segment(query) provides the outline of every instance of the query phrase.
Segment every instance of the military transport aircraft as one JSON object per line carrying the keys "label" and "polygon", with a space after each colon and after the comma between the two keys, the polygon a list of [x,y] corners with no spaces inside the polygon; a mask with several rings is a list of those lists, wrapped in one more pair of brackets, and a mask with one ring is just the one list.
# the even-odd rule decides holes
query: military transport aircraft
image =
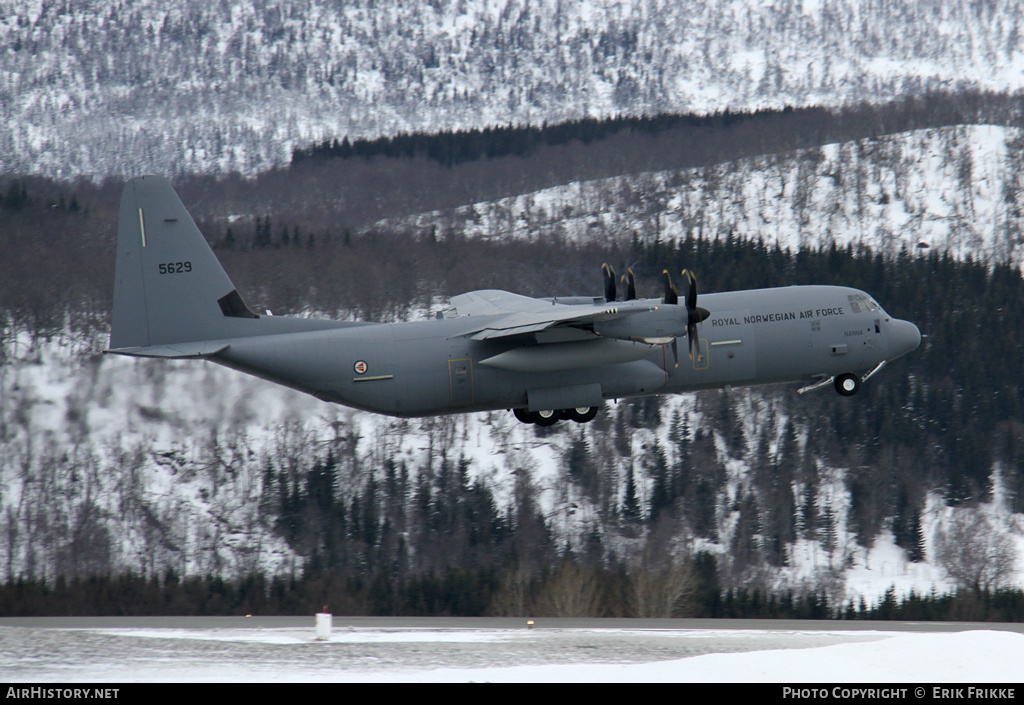
{"label": "military transport aircraft", "polygon": [[[685,291],[682,300],[666,271],[661,298],[638,299],[631,271],[617,281],[612,267],[604,267],[604,296],[537,299],[498,290],[473,291],[450,298],[451,309],[428,320],[384,324],[259,315],[247,307],[168,181],[158,175],[132,179],[125,185],[120,208],[110,353],[141,357],[209,360],[310,394],[320,399],[382,414],[407,417],[508,409],[522,422],[550,425],[563,418],[582,423],[593,419],[604,400],[699,390],[784,382],[804,382],[801,392],[833,384],[840,395],[850,396],[889,361],[918,348],[921,336],[914,323],[892,318],[865,292],[838,286],[804,286],[704,294],[698,307],[695,277],[684,270]],[[680,357],[677,340],[686,337],[686,352]],[[617,299],[617,283],[624,286],[622,301]]]}

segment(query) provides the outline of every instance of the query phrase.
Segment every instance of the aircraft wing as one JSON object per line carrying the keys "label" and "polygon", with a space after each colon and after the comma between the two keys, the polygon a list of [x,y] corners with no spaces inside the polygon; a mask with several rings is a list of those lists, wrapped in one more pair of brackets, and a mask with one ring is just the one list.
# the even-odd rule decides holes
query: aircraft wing
{"label": "aircraft wing", "polygon": [[535,333],[556,328],[584,328],[598,321],[611,320],[624,317],[636,312],[652,310],[651,302],[643,301],[616,302],[597,304],[571,304],[559,303],[556,299],[546,300],[533,298],[498,290],[480,290],[452,297],[450,302],[455,307],[459,317],[480,317],[480,323],[472,337],[475,341]]}
{"label": "aircraft wing", "polygon": [[457,311],[458,316],[476,316],[499,315],[520,312],[530,312],[549,307],[550,303],[534,298],[499,290],[479,290],[458,295],[450,298],[450,302]]}

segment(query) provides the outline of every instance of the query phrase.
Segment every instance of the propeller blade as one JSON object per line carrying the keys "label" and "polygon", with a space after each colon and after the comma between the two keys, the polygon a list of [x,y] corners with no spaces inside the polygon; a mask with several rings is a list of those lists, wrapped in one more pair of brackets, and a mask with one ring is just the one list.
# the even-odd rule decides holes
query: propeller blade
{"label": "propeller blade", "polygon": [[613,268],[606,264],[602,264],[602,270],[604,281],[605,302],[612,302],[616,300],[616,288],[615,273]]}
{"label": "propeller blade", "polygon": [[667,270],[663,270],[665,286],[665,292],[663,298],[663,303],[676,305],[678,302],[678,293],[671,280],[671,278]]}
{"label": "propeller blade", "polygon": [[678,360],[678,338],[673,338],[671,345],[675,367],[678,368],[679,365]]}
{"label": "propeller blade", "polygon": [[636,292],[634,275],[631,269],[627,268],[628,277],[624,274],[620,280],[626,284],[626,295],[624,300],[628,301],[636,299]]}
{"label": "propeller blade", "polygon": [[696,306],[697,290],[695,275],[687,269],[683,269],[681,273],[687,283],[686,304],[688,308],[692,310]]}
{"label": "propeller blade", "polygon": [[710,311],[696,305],[698,293],[695,276],[691,271],[684,269],[681,274],[687,281],[686,305],[687,309],[687,332],[689,356],[692,361],[699,362],[703,360],[700,350],[697,324],[710,317]]}
{"label": "propeller blade", "polygon": [[688,281],[688,287],[686,297],[686,305],[688,313],[688,323],[693,324],[701,322],[710,316],[710,312],[706,309],[696,306],[697,294],[697,288],[695,276],[691,271],[685,269],[681,271],[683,275]]}

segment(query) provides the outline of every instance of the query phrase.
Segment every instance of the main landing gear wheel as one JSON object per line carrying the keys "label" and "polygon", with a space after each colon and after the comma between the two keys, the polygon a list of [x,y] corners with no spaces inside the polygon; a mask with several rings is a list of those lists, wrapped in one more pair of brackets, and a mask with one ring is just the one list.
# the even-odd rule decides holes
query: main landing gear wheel
{"label": "main landing gear wheel", "polygon": [[840,395],[847,396],[852,396],[857,393],[861,385],[860,378],[853,374],[846,373],[836,377],[834,383],[835,389]]}
{"label": "main landing gear wheel", "polygon": [[571,420],[577,423],[587,423],[593,420],[599,411],[599,407],[580,407],[562,410],[544,410],[532,412],[524,408],[514,408],[512,411],[516,419],[523,423],[545,426],[551,426],[563,419]]}
{"label": "main landing gear wheel", "polygon": [[567,418],[577,423],[586,423],[594,419],[598,412],[598,407],[579,407],[567,410]]}
{"label": "main landing gear wheel", "polygon": [[558,422],[561,417],[560,412],[555,410],[541,410],[534,412],[528,412],[532,422],[541,427],[551,426]]}

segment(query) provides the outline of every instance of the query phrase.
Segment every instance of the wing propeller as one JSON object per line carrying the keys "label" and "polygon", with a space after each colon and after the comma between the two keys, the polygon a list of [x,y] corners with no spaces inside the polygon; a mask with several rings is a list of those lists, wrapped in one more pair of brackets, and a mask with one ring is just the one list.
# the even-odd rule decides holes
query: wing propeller
{"label": "wing propeller", "polygon": [[[688,351],[690,359],[694,361],[702,361],[703,357],[700,350],[698,325],[709,317],[710,313],[707,309],[697,306],[697,298],[698,294],[695,275],[685,268],[682,272],[686,287],[685,298],[685,309],[686,315],[685,324],[688,341]],[[668,270],[663,270],[664,293],[661,300],[664,305],[679,306],[679,293]],[[606,301],[614,301],[617,293],[614,269],[608,265],[602,265],[604,280]],[[626,285],[625,301],[634,300],[636,296],[635,280],[631,269],[627,269],[628,276],[623,274],[620,281]],[[675,366],[678,367],[678,339],[673,336],[670,343]],[[637,337],[633,338],[650,342],[654,342],[655,336],[641,338]],[[659,341],[660,344],[668,344],[669,340]]]}
{"label": "wing propeller", "polygon": [[[697,306],[697,279],[685,268],[682,273],[686,288],[684,305],[680,305],[679,293],[667,268],[662,270],[665,289],[660,305],[652,305],[646,310],[630,309],[635,312],[626,317],[598,322],[593,329],[599,335],[642,342],[652,345],[672,345],[672,360],[679,368],[679,336],[686,335],[688,343],[690,360],[695,363],[703,360],[697,326],[711,315],[708,309]],[[609,264],[601,264],[601,272],[604,277],[604,301],[614,301],[616,296],[615,271]],[[635,300],[637,292],[632,269],[627,268],[627,274],[619,281],[626,286],[626,301]]]}

